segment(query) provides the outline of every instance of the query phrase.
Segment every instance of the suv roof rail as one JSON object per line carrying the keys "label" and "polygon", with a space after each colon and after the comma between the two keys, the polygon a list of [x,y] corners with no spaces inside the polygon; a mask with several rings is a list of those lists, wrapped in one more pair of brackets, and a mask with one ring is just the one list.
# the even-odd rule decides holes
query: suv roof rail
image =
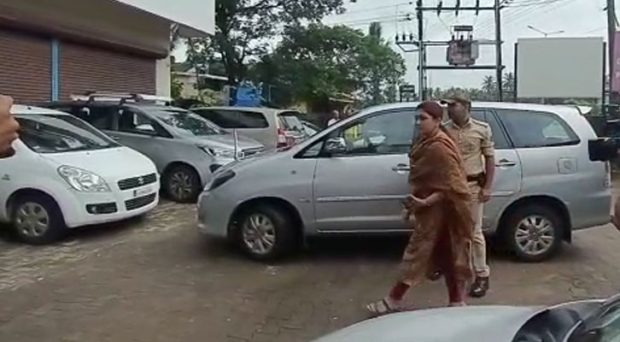
{"label": "suv roof rail", "polygon": [[82,95],[71,95],[72,101],[82,101],[93,102],[99,99],[116,100],[123,104],[129,100],[137,102],[149,102],[162,103],[165,105],[171,105],[174,100],[170,97],[152,95],[144,94],[130,93],[114,92],[107,92],[89,91]]}

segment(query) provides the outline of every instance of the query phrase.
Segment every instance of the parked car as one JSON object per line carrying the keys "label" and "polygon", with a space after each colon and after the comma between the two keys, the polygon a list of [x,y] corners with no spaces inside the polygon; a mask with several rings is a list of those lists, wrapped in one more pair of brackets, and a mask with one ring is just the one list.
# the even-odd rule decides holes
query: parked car
{"label": "parked car", "polygon": [[0,221],[12,224],[18,236],[25,242],[39,244],[54,241],[69,229],[87,225],[105,223],[142,215],[154,208],[158,202],[159,179],[155,165],[145,156],[127,147],[122,146],[89,124],[68,114],[51,109],[14,105],[12,111],[21,126],[20,139],[13,144],[16,153],[12,157],[0,160]]}
{"label": "parked car", "polygon": [[589,342],[618,341],[620,337],[620,296],[615,296],[605,300],[586,300],[545,307],[491,306],[477,306],[431,309],[394,314],[362,322],[351,326],[319,339],[315,342],[370,342],[379,341],[402,342],[453,342]]}
{"label": "parked car", "polygon": [[[235,163],[219,171],[199,198],[198,208],[199,230],[208,235],[231,238],[252,257],[259,259],[271,259],[292,251],[305,236],[327,236],[337,234],[407,233],[408,228],[400,218],[401,202],[408,193],[408,151],[417,134],[414,128],[415,103],[400,103],[369,108],[352,117],[337,123],[304,142],[286,151]],[[474,103],[473,116],[488,123],[492,129],[496,152],[496,170],[491,201],[485,205],[483,228],[487,234],[494,234],[522,261],[540,261],[554,254],[565,240],[571,242],[573,230],[609,223],[611,200],[611,183],[608,163],[599,161],[609,157],[595,151],[599,140],[586,119],[572,107],[501,103]]]}
{"label": "parked car", "polygon": [[306,132],[306,135],[309,137],[313,136],[322,130],[321,128],[310,122],[305,120],[300,120]]}
{"label": "parked car", "polygon": [[237,158],[244,158],[263,151],[265,146],[254,140],[243,136],[238,136],[236,147],[234,137],[213,123],[187,110],[170,106],[159,105],[149,101],[130,102],[125,99],[96,99],[92,98],[73,101],[52,103],[46,106],[70,113],[90,123],[110,136],[117,141],[146,155],[154,162],[161,175],[162,188],[171,199],[178,202],[190,202],[194,201],[215,170]]}
{"label": "parked car", "polygon": [[255,139],[264,145],[267,150],[273,150],[279,148],[285,148],[300,142],[307,138],[307,135],[303,125],[298,117],[300,113],[295,111],[253,107],[200,107],[191,109],[191,110],[221,127],[228,130],[236,129],[239,133]]}

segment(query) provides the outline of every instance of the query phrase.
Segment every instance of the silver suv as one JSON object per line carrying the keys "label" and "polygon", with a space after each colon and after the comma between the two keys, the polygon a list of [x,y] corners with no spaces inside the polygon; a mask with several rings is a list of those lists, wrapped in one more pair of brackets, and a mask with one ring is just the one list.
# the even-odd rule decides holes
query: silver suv
{"label": "silver suv", "polygon": [[235,155],[239,159],[264,151],[263,145],[252,139],[238,135],[236,146],[232,135],[211,122],[185,109],[157,104],[149,101],[141,101],[135,102],[108,99],[104,100],[82,100],[52,103],[45,106],[73,114],[101,130],[120,143],[141,152],[153,161],[161,175],[161,187],[172,200],[180,202],[193,202],[205,185],[210,181],[212,173],[218,168],[235,160]]}
{"label": "silver suv", "polygon": [[199,108],[191,108],[190,110],[215,123],[222,128],[230,130],[235,129],[240,133],[261,142],[267,150],[273,150],[279,148],[285,148],[300,142],[308,137],[305,127],[299,119],[300,113],[296,111],[275,109],[260,107],[201,107]]}
{"label": "silver suv", "polygon": [[[232,238],[251,256],[258,259],[270,259],[291,251],[305,236],[407,232],[407,228],[400,218],[401,201],[407,193],[408,151],[416,133],[414,126],[415,103],[400,103],[370,108],[323,131],[304,142],[286,151],[234,163],[218,171],[199,198],[198,208],[199,230],[208,235]],[[572,107],[501,103],[474,103],[472,113],[476,119],[488,122],[492,128],[496,150],[496,172],[491,201],[485,206],[483,228],[487,233],[496,235],[520,260],[539,261],[551,256],[566,241],[571,241],[573,230],[608,223],[611,199],[609,167],[602,153],[591,150],[597,147],[598,138],[585,117]]]}

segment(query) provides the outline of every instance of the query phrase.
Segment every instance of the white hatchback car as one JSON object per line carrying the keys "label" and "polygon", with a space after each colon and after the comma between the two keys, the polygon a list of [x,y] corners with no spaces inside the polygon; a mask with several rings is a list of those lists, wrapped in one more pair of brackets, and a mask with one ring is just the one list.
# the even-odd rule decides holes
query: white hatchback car
{"label": "white hatchback car", "polygon": [[28,106],[14,105],[12,111],[21,126],[20,137],[13,145],[15,153],[12,157],[0,160],[0,221],[12,224],[18,236],[27,243],[40,244],[54,241],[70,228],[116,221],[144,214],[154,208],[158,203],[159,176],[153,162],[138,152],[119,144],[89,124],[69,114],[54,110]]}

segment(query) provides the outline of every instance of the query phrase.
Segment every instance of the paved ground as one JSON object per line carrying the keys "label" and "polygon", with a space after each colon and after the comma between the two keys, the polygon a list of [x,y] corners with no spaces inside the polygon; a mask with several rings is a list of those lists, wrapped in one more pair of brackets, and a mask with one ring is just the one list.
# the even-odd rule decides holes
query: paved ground
{"label": "paved ground", "polygon": [[[147,219],[123,224],[79,231],[60,244],[48,247],[28,247],[0,238],[0,341],[26,342],[81,341],[206,341],[210,342],[231,341],[306,341],[365,318],[362,304],[381,297],[391,283],[404,240],[351,239],[322,242],[301,255],[282,264],[270,266],[248,261],[217,243],[207,242],[198,235],[194,227],[194,207],[163,202]],[[493,289],[487,298],[472,303],[532,304],[561,302],[572,299],[610,295],[619,289],[620,279],[616,261],[620,260],[620,233],[607,226],[576,233],[573,246],[567,246],[559,257],[545,264],[520,264],[496,254],[491,257]],[[428,284],[412,293],[412,300],[420,307],[440,306],[445,304],[442,284]]]}

